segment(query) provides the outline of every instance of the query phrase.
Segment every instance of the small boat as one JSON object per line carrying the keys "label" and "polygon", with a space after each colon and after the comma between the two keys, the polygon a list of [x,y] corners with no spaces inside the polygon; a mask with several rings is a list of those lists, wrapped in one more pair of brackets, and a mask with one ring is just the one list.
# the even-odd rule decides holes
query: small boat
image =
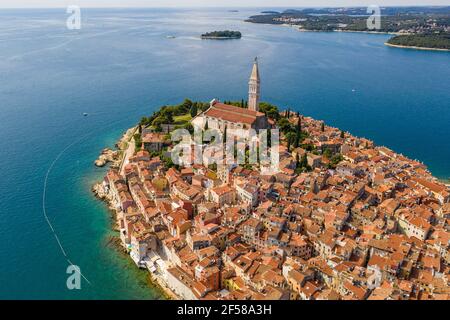
{"label": "small boat", "polygon": [[352,89],[352,92],[356,92],[356,89]]}
{"label": "small boat", "polygon": [[172,35],[168,35],[167,37],[166,35],[166,38],[171,39],[175,39],[176,37]]}
{"label": "small boat", "polygon": [[83,116],[86,116],[84,117],[88,116],[88,113],[83,113]]}

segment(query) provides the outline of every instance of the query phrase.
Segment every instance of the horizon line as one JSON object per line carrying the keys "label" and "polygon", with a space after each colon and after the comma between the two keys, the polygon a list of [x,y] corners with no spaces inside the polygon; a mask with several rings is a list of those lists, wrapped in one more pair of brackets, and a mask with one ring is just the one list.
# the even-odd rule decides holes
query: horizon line
{"label": "horizon line", "polygon": [[[159,8],[166,8],[170,9],[177,8],[293,8],[291,9],[300,8],[363,8],[368,6],[366,5],[354,5],[344,6],[332,5],[316,6],[312,5],[298,6],[217,6],[213,5],[209,6],[200,6],[192,5],[188,6],[184,5],[162,6],[155,5],[141,6],[143,5],[136,6],[130,5],[126,6],[122,5],[100,6],[80,6],[78,7],[93,9],[117,9],[134,8],[138,9]],[[67,8],[67,5],[62,5],[58,6],[42,6],[38,7],[28,6],[10,7],[8,6],[4,7],[0,6],[0,9],[56,9]],[[446,5],[412,4],[408,5],[404,4],[402,5],[381,5],[380,8],[405,7],[450,7],[450,5]]]}

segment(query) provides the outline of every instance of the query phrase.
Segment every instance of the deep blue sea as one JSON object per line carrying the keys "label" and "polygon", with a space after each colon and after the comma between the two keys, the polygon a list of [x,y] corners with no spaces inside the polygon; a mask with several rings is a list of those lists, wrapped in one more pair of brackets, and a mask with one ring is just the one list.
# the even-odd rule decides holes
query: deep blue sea
{"label": "deep blue sea", "polygon": [[[160,293],[146,286],[146,273],[137,271],[131,262],[107,245],[110,234],[110,216],[104,205],[91,196],[90,186],[104,175],[105,169],[94,168],[93,162],[103,147],[112,146],[125,130],[161,105],[179,103],[185,98],[208,101],[214,98],[232,100],[246,97],[248,78],[254,56],[259,56],[262,81],[262,98],[283,108],[290,108],[389,147],[410,157],[425,162],[437,177],[450,178],[450,53],[419,51],[390,48],[382,45],[390,36],[355,33],[304,33],[288,27],[243,23],[243,19],[262,10],[246,9],[234,14],[226,9],[90,9],[82,10],[81,30],[67,30],[65,9],[47,10],[0,10],[0,169],[0,298],[63,299],[152,299],[160,297]],[[61,154],[49,174],[46,201],[47,213],[67,254],[92,284],[83,281],[81,290],[67,290],[66,261],[43,215],[42,200],[45,175],[55,158]],[[225,29],[241,30],[243,39],[226,41],[199,40],[200,33]]]}

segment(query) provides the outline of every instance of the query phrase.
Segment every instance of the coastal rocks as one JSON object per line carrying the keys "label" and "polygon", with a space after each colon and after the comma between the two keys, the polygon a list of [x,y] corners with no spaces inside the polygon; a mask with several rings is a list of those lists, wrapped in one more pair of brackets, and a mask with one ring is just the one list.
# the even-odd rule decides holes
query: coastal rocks
{"label": "coastal rocks", "polygon": [[101,152],[99,156],[94,162],[95,166],[99,167],[103,167],[109,163],[111,163],[111,168],[119,168],[122,160],[122,156],[124,152],[128,147],[129,143],[137,129],[137,126],[129,129],[125,132],[121,138],[115,145],[118,150],[113,150],[109,148],[104,148]]}
{"label": "coastal rocks", "polygon": [[103,183],[96,183],[96,184],[92,186],[92,191],[95,195],[97,197],[100,199],[104,200],[107,196],[107,194],[102,184]]}
{"label": "coastal rocks", "polygon": [[94,162],[97,167],[102,167],[106,165],[106,160],[102,158],[103,159],[98,159]]}
{"label": "coastal rocks", "polygon": [[104,247],[107,247],[114,248],[124,253],[126,253],[119,237],[117,236],[109,236],[109,238],[105,240]]}
{"label": "coastal rocks", "polygon": [[133,128],[128,129],[123,135],[120,140],[116,143],[116,147],[120,150],[125,150],[128,148],[128,144],[129,142],[132,138],[137,129],[137,127],[133,127]]}
{"label": "coastal rocks", "polygon": [[99,157],[94,163],[97,167],[102,167],[106,165],[107,163],[111,162],[115,163],[114,162],[118,161],[119,157],[119,151],[114,151],[108,148],[104,148],[106,149],[103,149]]}
{"label": "coastal rocks", "polygon": [[94,184],[91,189],[91,190],[97,198],[103,201],[107,204],[108,208],[110,211],[112,219],[116,222],[113,229],[116,231],[120,231],[120,227],[119,222],[117,216],[118,212],[113,202],[113,197],[104,186],[101,182]]}

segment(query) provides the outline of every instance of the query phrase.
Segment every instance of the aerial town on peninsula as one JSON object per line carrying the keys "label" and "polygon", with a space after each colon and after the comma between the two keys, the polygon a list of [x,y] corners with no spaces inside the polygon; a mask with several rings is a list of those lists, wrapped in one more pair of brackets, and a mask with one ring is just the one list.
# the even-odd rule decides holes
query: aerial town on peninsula
{"label": "aerial town on peninsula", "polygon": [[[108,171],[103,181],[94,187],[96,194],[107,202],[114,211],[122,245],[140,269],[145,267],[165,291],[175,299],[289,300],[408,300],[449,299],[450,263],[450,187],[432,176],[424,164],[409,159],[367,139],[360,138],[290,110],[280,112],[274,107],[260,102],[260,76],[256,60],[249,81],[249,99],[240,103],[212,101],[207,105],[188,102],[179,107],[186,114],[158,114],[151,119],[146,119],[129,134],[130,139],[117,164]],[[180,122],[186,127],[216,128],[222,131],[232,128],[280,128],[279,171],[267,176],[254,165],[238,165],[227,168],[198,164],[183,167],[172,164],[167,155],[173,146],[167,135]]]}

